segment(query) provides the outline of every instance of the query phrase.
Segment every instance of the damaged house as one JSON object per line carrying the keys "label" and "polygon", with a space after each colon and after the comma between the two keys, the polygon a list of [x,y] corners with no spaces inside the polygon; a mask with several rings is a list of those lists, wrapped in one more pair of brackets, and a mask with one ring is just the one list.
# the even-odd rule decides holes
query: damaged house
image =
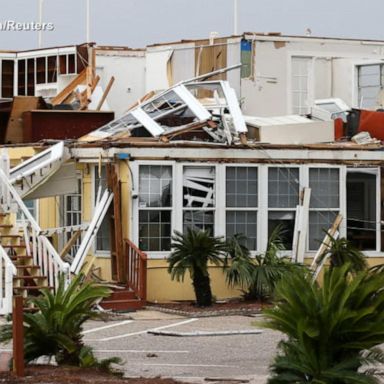
{"label": "damaged house", "polygon": [[[120,285],[111,298],[102,304],[105,308],[126,309],[141,307],[147,301],[158,301],[192,299],[193,291],[188,279],[182,284],[171,281],[167,271],[167,263],[173,231],[192,227],[206,229],[216,236],[229,237],[237,233],[246,234],[248,248],[255,254],[265,251],[269,235],[278,224],[286,228],[285,251],[293,260],[310,262],[316,255],[324,238],[324,231],[336,225],[341,236],[345,236],[368,255],[370,265],[382,262],[383,246],[381,237],[383,148],[378,124],[382,112],[362,110],[334,90],[317,96],[307,111],[291,110],[276,97],[276,113],[254,113],[251,107],[252,94],[242,100],[244,80],[239,76],[245,64],[225,61],[229,65],[186,76],[171,85],[146,89],[128,109],[113,120],[75,140],[37,144],[33,147],[4,146],[1,154],[0,221],[0,261],[5,268],[0,280],[2,285],[1,312],[8,312],[13,291],[26,295],[42,286],[55,287],[59,271],[69,279],[82,270],[88,274]],[[238,295],[238,291],[227,289],[221,268],[211,267],[212,288],[218,299]],[[267,43],[280,53],[288,46],[268,41],[281,37],[254,35],[254,45]],[[170,58],[164,54],[162,60],[175,66],[172,73],[176,74],[176,60],[183,60],[174,53]],[[239,44],[238,58],[247,59],[241,53],[244,37],[234,38]],[[265,103],[270,108],[270,92],[265,89]],[[157,73],[168,66],[156,66]],[[251,71],[258,71],[257,62]],[[364,44],[355,49],[367,49]],[[154,76],[147,66],[148,76]],[[277,84],[268,82],[266,88]],[[356,135],[368,131],[370,135]]]}

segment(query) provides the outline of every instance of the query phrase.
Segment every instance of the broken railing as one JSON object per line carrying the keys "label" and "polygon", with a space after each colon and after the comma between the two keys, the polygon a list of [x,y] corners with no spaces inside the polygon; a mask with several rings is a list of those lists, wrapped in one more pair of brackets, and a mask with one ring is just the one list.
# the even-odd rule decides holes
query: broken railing
{"label": "broken railing", "polygon": [[128,287],[132,289],[140,300],[146,301],[147,293],[147,255],[142,251],[132,242],[128,239],[125,239],[124,242],[126,261],[125,265],[127,276],[127,281]]}
{"label": "broken railing", "polygon": [[56,289],[60,272],[65,275],[63,276],[68,283],[70,278],[69,269],[69,264],[64,262],[60,257],[48,238],[42,234],[42,230],[24,203],[2,169],[0,169],[0,182],[2,186],[0,200],[0,204],[2,211],[7,212],[11,211],[10,206],[12,204],[12,210],[20,212],[22,219],[22,225],[26,249],[27,254],[33,257],[33,261],[35,265],[40,267],[41,274],[47,277],[49,287]]}

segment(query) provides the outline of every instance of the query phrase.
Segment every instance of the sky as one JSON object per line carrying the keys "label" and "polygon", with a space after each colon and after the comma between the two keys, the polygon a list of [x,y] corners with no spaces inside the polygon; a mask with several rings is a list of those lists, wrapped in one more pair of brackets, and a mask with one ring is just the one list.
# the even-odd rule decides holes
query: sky
{"label": "sky", "polygon": [[[217,32],[221,37],[233,34],[233,0],[90,0],[91,6],[90,29],[90,40],[100,45],[120,45],[138,48],[151,44],[197,38],[207,38],[211,32]],[[278,32],[289,35],[304,35],[307,28],[311,29],[313,36],[340,37],[384,40],[384,26],[383,22],[384,0],[368,0],[364,2],[353,0],[239,0],[238,18],[239,32]],[[43,0],[43,21],[53,23],[55,30],[43,32],[43,47],[84,43],[86,39],[86,0]],[[38,22],[38,0],[0,0],[0,23],[9,20],[17,22]],[[0,31],[0,49],[20,50],[38,48],[38,32],[24,31]]]}

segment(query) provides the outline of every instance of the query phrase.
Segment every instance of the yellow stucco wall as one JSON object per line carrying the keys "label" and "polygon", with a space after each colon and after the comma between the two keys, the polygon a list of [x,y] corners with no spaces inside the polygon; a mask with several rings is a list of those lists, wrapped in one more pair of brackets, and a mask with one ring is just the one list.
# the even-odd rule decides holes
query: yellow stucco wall
{"label": "yellow stucco wall", "polygon": [[[167,270],[168,265],[166,260],[148,260],[147,279],[147,300],[153,302],[165,302],[175,300],[194,300],[195,297],[190,277],[188,271],[183,282],[172,281]],[[222,268],[213,266],[209,268],[209,272],[211,280],[211,285],[212,293],[217,299],[221,299],[239,296],[242,293],[237,289],[228,289],[225,283],[225,275]]]}

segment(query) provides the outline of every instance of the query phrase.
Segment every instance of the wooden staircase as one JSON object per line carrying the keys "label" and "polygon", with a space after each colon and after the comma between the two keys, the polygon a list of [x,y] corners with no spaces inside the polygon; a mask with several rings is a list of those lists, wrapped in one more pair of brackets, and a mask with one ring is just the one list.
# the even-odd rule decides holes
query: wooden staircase
{"label": "wooden staircase", "polygon": [[16,273],[13,277],[13,294],[25,297],[36,295],[39,290],[43,288],[49,288],[47,276],[42,273],[40,266],[35,264],[30,251],[31,245],[26,243],[25,236],[19,232],[18,228],[12,224],[10,213],[0,213],[0,244],[16,268]]}

